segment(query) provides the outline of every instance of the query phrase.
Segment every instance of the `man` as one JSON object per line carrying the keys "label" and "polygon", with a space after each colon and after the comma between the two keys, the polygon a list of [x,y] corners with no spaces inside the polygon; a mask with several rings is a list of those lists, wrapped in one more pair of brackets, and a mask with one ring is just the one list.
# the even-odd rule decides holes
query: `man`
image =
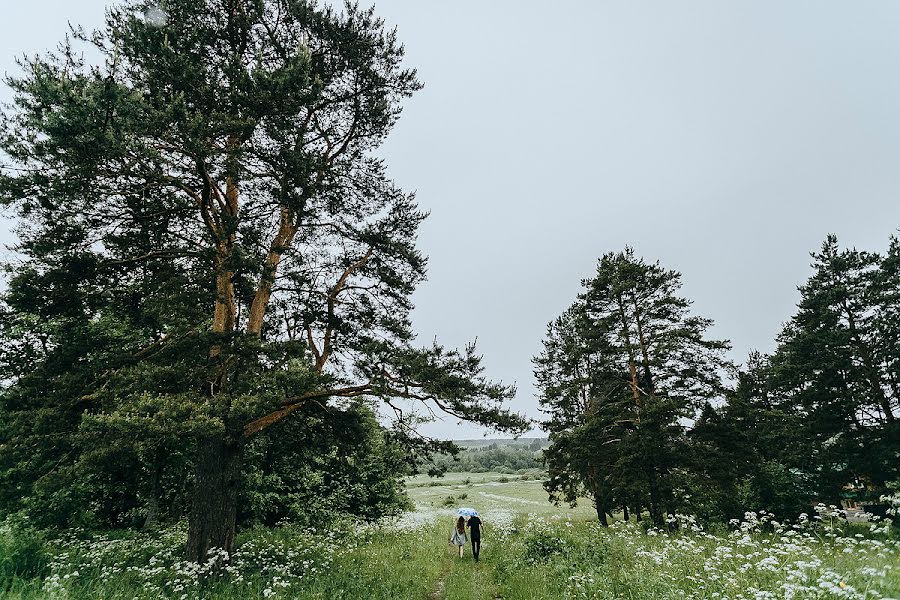
{"label": "man", "polygon": [[472,545],[474,558],[477,563],[479,558],[481,543],[481,532],[483,527],[483,523],[477,515],[472,515],[467,522],[467,526],[470,531],[470,537]]}

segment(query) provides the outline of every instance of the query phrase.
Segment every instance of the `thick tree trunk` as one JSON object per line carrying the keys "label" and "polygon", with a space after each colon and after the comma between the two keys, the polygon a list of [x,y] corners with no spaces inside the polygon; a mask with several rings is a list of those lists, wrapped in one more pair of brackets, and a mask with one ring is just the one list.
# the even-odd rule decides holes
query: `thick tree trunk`
{"label": "thick tree trunk", "polygon": [[627,504],[626,504],[624,505],[623,506],[623,518],[625,522],[629,521],[629,510]]}
{"label": "thick tree trunk", "polygon": [[237,506],[237,497],[241,474],[242,443],[240,439],[232,439],[225,437],[212,437],[200,441],[197,455],[196,476],[190,516],[186,556],[187,561],[205,563],[212,548],[216,548],[231,553],[235,537]]}
{"label": "thick tree trunk", "polygon": [[605,500],[602,493],[596,492],[594,494],[594,502],[598,518],[600,522],[604,527],[608,527],[607,512],[607,508]]}
{"label": "thick tree trunk", "polygon": [[634,505],[633,512],[635,516],[635,520],[638,522],[642,522],[642,507],[640,503],[639,502]]}

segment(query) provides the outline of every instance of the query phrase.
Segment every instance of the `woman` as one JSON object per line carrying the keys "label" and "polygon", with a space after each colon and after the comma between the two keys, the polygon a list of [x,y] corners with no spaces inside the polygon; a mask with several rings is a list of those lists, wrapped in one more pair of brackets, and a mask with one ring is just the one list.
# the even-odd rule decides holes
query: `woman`
{"label": "woman", "polygon": [[464,519],[461,515],[457,520],[449,538],[449,544],[458,546],[459,557],[463,558],[464,554],[464,550],[467,540],[465,529],[466,524]]}

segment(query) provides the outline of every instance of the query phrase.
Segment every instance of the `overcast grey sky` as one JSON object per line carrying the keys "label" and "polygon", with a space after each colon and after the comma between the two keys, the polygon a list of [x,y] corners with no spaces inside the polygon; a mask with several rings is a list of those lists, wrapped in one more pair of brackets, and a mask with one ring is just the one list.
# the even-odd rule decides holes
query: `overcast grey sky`
{"label": "overcast grey sky", "polygon": [[[375,6],[407,45],[408,64],[417,68],[427,87],[409,102],[400,123],[383,149],[393,177],[433,213],[420,232],[420,246],[430,257],[429,280],[417,291],[414,322],[424,344],[434,337],[451,346],[477,337],[490,376],[519,386],[514,408],[539,417],[529,359],[540,351],[545,325],[571,303],[599,255],[631,244],[639,255],[683,272],[684,293],[695,301],[696,313],[715,319],[714,335],[733,340],[735,361],[743,361],[750,349],[771,350],[782,323],[791,315],[798,296],[796,289],[810,274],[808,254],[832,231],[845,245],[881,251],[900,223],[900,3],[892,1],[600,1],[590,2],[381,0]],[[3,0],[0,40],[2,71],[14,70],[13,56],[52,48],[65,32],[67,22],[100,25],[106,0]],[[425,428],[430,434],[454,438],[475,437],[482,432],[449,419]],[[12,240],[7,223],[0,232],[3,242]]]}

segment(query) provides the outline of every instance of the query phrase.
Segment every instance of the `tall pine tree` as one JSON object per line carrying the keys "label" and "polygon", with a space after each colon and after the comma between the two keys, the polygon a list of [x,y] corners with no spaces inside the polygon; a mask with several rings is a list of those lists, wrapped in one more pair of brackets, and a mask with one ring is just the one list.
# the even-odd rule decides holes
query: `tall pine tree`
{"label": "tall pine tree", "polygon": [[[722,378],[732,367],[724,357],[728,342],[707,339],[705,333],[712,321],[689,314],[690,301],[678,295],[681,274],[636,258],[631,248],[623,252],[606,254],[599,261],[595,277],[584,281],[585,290],[564,317],[551,325],[543,353],[534,360],[542,404],[551,415],[548,423],[554,444],[549,451],[551,462],[550,492],[555,491],[556,483],[574,480],[585,483],[597,498],[617,498],[622,506],[647,507],[655,524],[662,527],[665,513],[674,509],[675,472],[686,462],[684,431],[686,420],[695,417],[707,401],[724,393]],[[583,460],[581,451],[592,460]]]}
{"label": "tall pine tree", "polygon": [[772,357],[768,384],[776,403],[786,411],[804,415],[795,437],[805,449],[806,464],[795,466],[815,476],[817,493],[822,500],[837,501],[844,484],[862,476],[882,491],[887,482],[896,479],[900,445],[896,418],[900,409],[896,375],[896,367],[900,349],[896,336],[897,284],[895,260],[897,242],[893,239],[887,256],[840,247],[834,235],[825,240],[820,251],[812,255],[814,273],[800,289],[801,297],[797,310],[779,337],[779,345]]}
{"label": "tall pine tree", "polygon": [[[247,441],[310,403],[364,397],[381,399],[403,412],[396,398],[414,400],[466,419],[507,430],[518,430],[526,423],[502,406],[513,390],[485,380],[474,348],[454,352],[437,345],[415,349],[409,320],[410,294],[425,275],[425,259],[413,245],[424,214],[385,174],[385,163],[373,155],[400,115],[401,101],[421,87],[413,71],[402,67],[403,47],[373,12],[349,3],[341,10],[302,0],[170,0],[147,19],[148,2],[133,0],[109,10],[105,30],[89,34],[77,30],[56,54],[23,60],[24,75],[10,80],[16,103],[3,117],[0,147],[6,158],[0,178],[0,201],[19,213],[22,262],[12,265],[2,316],[4,377],[14,382],[3,394],[5,430],[12,433],[4,449],[25,458],[33,446],[42,446],[32,465],[42,480],[86,450],[65,433],[91,425],[143,440],[149,450],[190,436],[197,449],[186,558],[202,562],[212,548],[232,549],[244,448]],[[101,65],[88,65],[74,46],[84,42],[104,59]]]}

